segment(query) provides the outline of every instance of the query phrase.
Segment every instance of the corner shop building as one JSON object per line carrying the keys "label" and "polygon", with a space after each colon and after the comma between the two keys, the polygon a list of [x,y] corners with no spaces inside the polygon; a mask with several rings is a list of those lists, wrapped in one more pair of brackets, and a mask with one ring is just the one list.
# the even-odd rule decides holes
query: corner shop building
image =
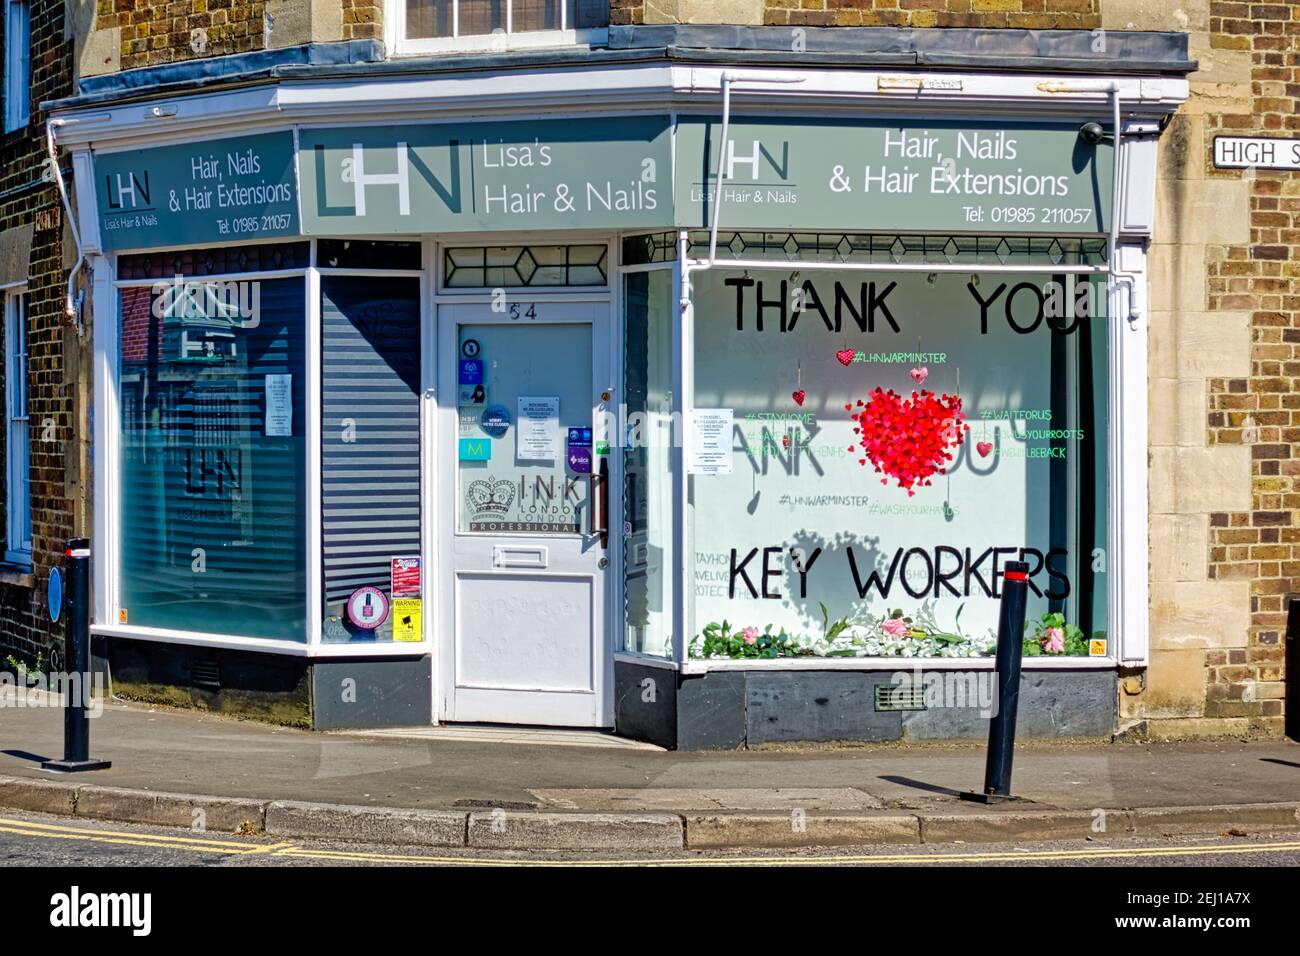
{"label": "corner shop building", "polygon": [[[1104,735],[1116,729],[1119,676],[1147,666],[1146,249],[1153,228],[1156,145],[1163,122],[1187,96],[1185,38],[1166,34],[1112,34],[1105,57],[1090,51],[1087,34],[1055,33],[1013,73],[990,68],[1003,58],[954,48],[937,68],[882,59],[692,49],[689,27],[667,47],[653,31],[631,30],[609,50],[377,64],[280,66],[251,83],[236,77],[159,88],[155,95],[107,82],[57,109],[58,143],[73,155],[77,220],[91,270],[95,345],[95,635],[119,689],[324,728],[462,722],[598,727],[684,749],[786,740],[978,736],[1003,562],[1030,561],[1032,619],[1058,612],[1081,639],[1028,660],[1021,721],[1027,734]],[[889,691],[931,674],[977,699],[902,702]]]}

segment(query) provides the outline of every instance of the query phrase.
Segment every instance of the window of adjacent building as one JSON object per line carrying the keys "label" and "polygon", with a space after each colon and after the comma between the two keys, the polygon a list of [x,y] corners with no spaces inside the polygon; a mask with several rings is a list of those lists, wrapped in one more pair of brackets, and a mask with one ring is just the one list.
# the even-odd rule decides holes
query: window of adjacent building
{"label": "window of adjacent building", "polygon": [[484,49],[603,42],[609,19],[609,0],[393,0],[403,17],[397,22],[401,35],[396,38],[399,52],[421,52],[434,49]]}
{"label": "window of adjacent building", "polygon": [[7,563],[30,566],[32,551],[32,531],[30,501],[30,446],[27,401],[28,370],[27,339],[27,305],[25,292],[11,291],[5,295],[6,474],[7,530],[4,558]]}
{"label": "window of adjacent building", "polygon": [[5,132],[25,127],[29,121],[30,83],[30,0],[5,0],[5,15],[4,37],[5,51],[4,106]]}
{"label": "window of adjacent building", "polygon": [[691,624],[687,650],[691,658],[860,657],[984,657],[994,651],[1002,578],[1008,560],[1028,562],[1030,585],[1026,656],[1097,656],[1110,655],[1106,598],[1107,330],[1104,287],[1083,277],[1043,274],[804,272],[794,263],[787,272],[704,272],[694,283],[694,412],[688,440]]}
{"label": "window of adjacent building", "polygon": [[173,280],[121,289],[118,510],[118,624],[193,632],[306,641],[306,524],[305,281],[302,277],[267,279],[242,276],[230,279]]}

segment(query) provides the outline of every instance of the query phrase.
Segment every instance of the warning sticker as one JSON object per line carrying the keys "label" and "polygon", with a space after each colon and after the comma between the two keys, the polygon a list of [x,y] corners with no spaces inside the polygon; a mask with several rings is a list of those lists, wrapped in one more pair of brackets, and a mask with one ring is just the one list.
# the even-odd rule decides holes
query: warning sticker
{"label": "warning sticker", "polygon": [[418,598],[398,598],[393,601],[392,619],[393,623],[393,640],[399,642],[420,642],[422,638],[422,601]]}

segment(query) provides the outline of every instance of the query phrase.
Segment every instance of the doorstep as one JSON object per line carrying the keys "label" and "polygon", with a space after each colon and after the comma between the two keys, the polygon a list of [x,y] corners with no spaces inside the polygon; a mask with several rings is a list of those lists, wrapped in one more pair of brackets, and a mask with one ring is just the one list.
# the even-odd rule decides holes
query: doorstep
{"label": "doorstep", "polygon": [[598,729],[570,729],[471,724],[388,728],[358,731],[354,730],[331,731],[332,734],[393,739],[423,739],[449,742],[514,744],[583,747],[608,749],[664,752],[665,748],[654,744],[615,736],[612,732]]}

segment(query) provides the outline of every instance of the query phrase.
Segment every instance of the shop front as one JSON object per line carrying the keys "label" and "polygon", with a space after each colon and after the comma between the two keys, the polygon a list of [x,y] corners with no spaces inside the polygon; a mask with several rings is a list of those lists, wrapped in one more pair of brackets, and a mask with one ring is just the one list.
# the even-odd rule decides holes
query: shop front
{"label": "shop front", "polygon": [[1115,730],[1117,680],[1147,660],[1145,245],[1152,231],[1156,137],[1187,91],[1180,76],[890,73],[819,65],[788,69],[676,63],[670,57],[529,72],[527,103],[512,70],[293,78],[175,97],[71,104],[59,114],[59,143],[74,156],[81,239],[94,278],[96,635],[120,686],[154,700],[177,696],[320,728],[463,722],[603,728],[674,747],[744,746],[773,741],[979,736],[994,696],[991,661],[1004,563],[1028,561],[1031,599],[1021,725],[1029,735],[1105,735]]}

